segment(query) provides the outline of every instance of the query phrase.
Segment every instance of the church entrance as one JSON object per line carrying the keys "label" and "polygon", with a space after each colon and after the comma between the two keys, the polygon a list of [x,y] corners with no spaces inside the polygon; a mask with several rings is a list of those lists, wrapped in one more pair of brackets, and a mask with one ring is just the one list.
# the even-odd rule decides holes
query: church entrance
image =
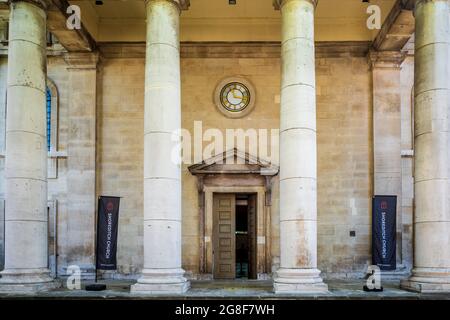
{"label": "church entrance", "polygon": [[188,168],[191,174],[197,177],[200,245],[199,250],[199,279],[252,279],[265,280],[269,279],[272,268],[271,245],[271,232],[272,228],[271,209],[272,178],[278,174],[278,167],[236,149],[232,149]]}
{"label": "church entrance", "polygon": [[213,275],[215,279],[257,279],[257,238],[256,234],[257,224],[257,194],[235,193],[214,193],[213,198]]}

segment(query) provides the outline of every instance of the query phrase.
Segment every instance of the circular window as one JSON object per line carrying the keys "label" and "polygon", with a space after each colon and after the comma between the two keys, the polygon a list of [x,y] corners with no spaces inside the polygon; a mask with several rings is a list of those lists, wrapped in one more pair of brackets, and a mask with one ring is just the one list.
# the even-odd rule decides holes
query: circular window
{"label": "circular window", "polygon": [[240,77],[231,77],[223,80],[219,83],[215,91],[214,97],[215,103],[219,111],[226,116],[232,118],[241,118],[251,112],[255,104],[255,90],[249,81]]}

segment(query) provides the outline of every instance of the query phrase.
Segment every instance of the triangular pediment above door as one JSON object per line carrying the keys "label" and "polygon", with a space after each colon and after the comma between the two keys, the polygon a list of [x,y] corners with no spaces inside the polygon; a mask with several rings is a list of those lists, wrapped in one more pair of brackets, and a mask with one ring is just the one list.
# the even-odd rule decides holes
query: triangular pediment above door
{"label": "triangular pediment above door", "polygon": [[259,174],[265,176],[273,176],[278,174],[279,167],[250,154],[239,150],[235,148],[217,155],[197,164],[191,165],[188,169],[193,175],[206,174]]}

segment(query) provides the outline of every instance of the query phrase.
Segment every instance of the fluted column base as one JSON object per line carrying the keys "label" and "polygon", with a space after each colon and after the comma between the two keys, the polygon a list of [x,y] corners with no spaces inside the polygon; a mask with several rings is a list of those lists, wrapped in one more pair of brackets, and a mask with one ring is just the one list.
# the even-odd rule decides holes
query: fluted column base
{"label": "fluted column base", "polygon": [[328,288],[327,284],[325,284],[320,276],[320,270],[316,269],[294,269],[280,268],[276,273],[274,279],[274,292],[277,294],[294,294],[317,293],[321,293],[323,294],[328,293]]}
{"label": "fluted column base", "polygon": [[134,294],[145,294],[149,295],[170,294],[182,294],[188,291],[190,287],[190,283],[184,276],[185,271],[182,269],[144,269],[142,272],[142,276],[137,283],[131,286],[130,292]]}
{"label": "fluted column base", "polygon": [[422,293],[445,293],[450,292],[450,269],[444,268],[415,268],[412,272],[412,276],[405,280],[401,281],[401,287],[407,290]]}

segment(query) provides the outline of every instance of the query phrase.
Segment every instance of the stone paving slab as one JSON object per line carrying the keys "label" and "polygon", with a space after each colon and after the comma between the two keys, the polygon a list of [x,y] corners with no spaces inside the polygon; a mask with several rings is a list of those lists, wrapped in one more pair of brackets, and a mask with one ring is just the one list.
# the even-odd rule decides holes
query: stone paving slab
{"label": "stone paving slab", "polygon": [[126,300],[157,299],[182,300],[199,299],[203,300],[228,299],[285,300],[293,299],[300,300],[346,300],[350,299],[359,300],[409,300],[428,299],[450,300],[450,293],[446,294],[421,294],[410,292],[400,289],[398,281],[383,283],[384,291],[375,293],[364,292],[362,288],[364,284],[364,280],[343,281],[328,281],[329,288],[329,292],[325,294],[277,295],[272,292],[272,281],[192,281],[190,290],[185,295],[162,295],[154,296],[134,294],[130,294],[129,288],[135,281],[121,281],[114,280],[110,281],[100,281],[107,285],[107,290],[99,292],[85,291],[84,287],[88,282],[82,284],[82,290],[69,290],[65,288],[61,288],[47,292],[41,292],[33,294],[27,293],[0,294],[0,300],[5,299],[62,299],[67,300],[78,299],[115,299]]}

